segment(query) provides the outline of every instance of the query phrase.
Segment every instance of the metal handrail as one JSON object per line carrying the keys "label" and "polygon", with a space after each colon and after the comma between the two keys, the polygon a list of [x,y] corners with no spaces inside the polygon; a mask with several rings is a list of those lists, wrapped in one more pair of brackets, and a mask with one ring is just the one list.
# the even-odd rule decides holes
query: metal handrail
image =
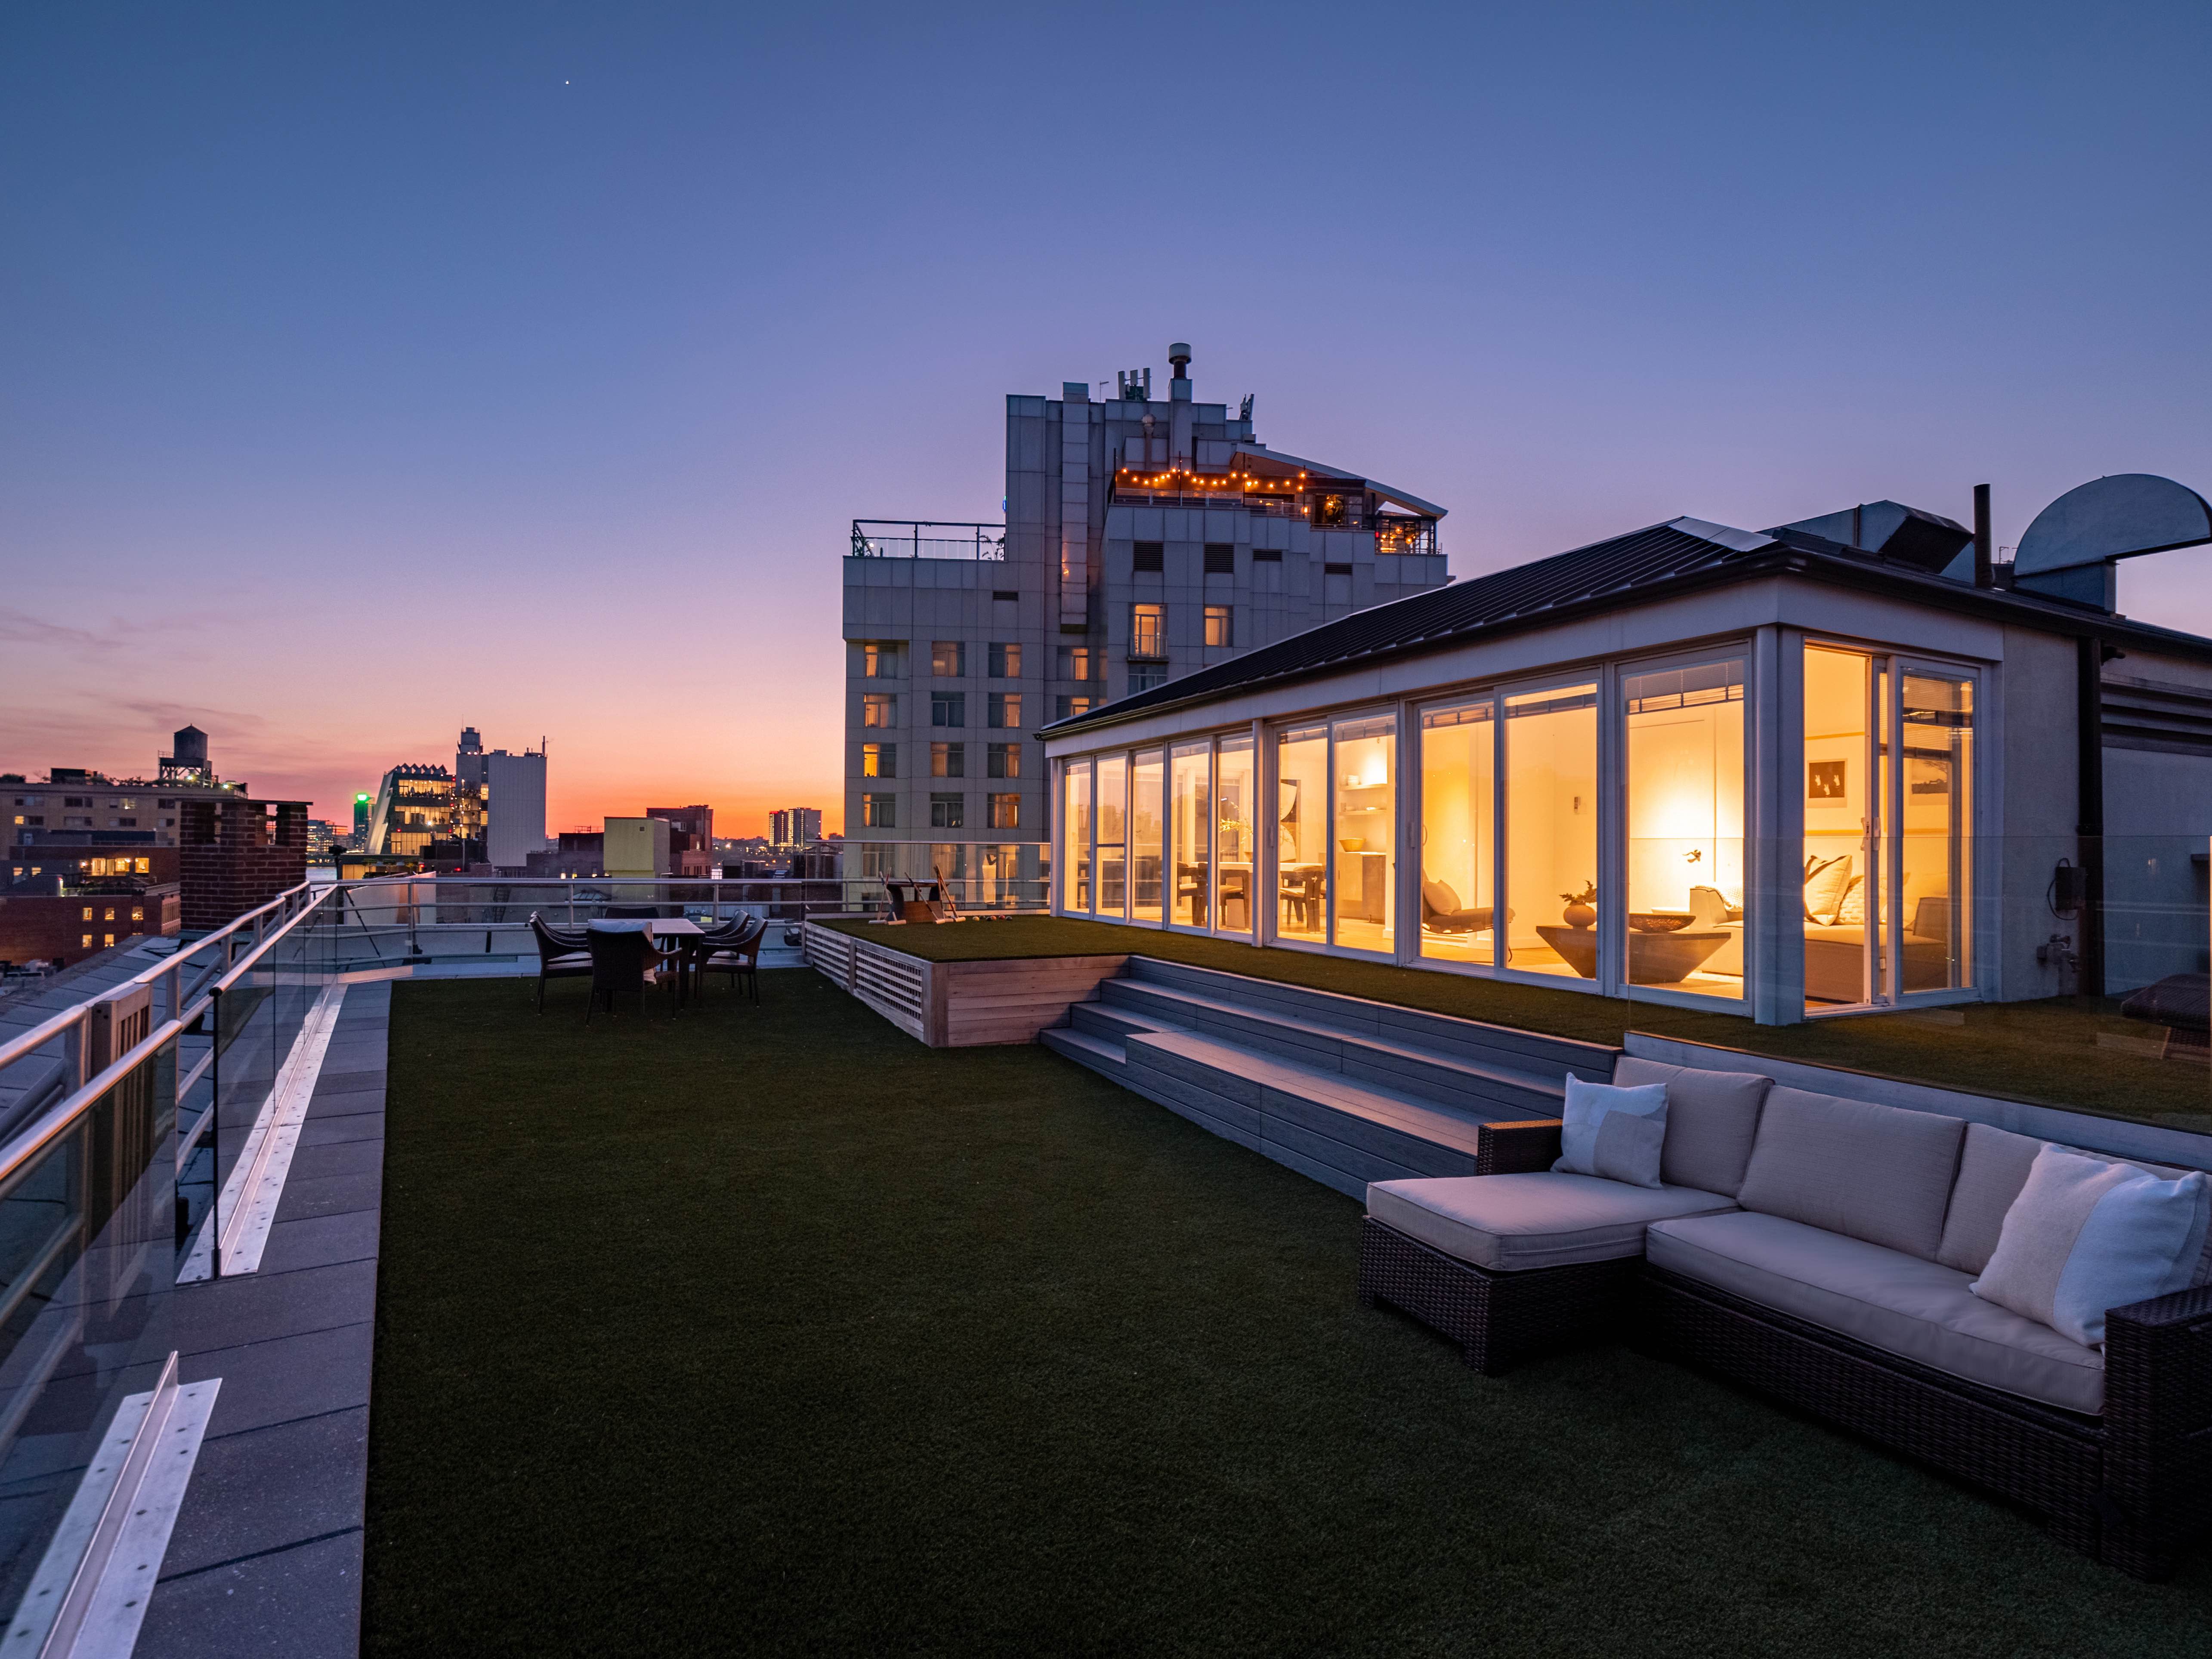
{"label": "metal handrail", "polygon": [[[258,933],[265,917],[307,893],[310,906],[320,896],[315,884],[304,882],[265,904],[240,916],[222,928],[117,985],[59,1012],[38,1026],[0,1045],[0,1070],[30,1054],[82,1024],[94,1003],[112,997],[115,991],[172,976],[179,993],[172,998],[173,1005],[182,1003],[181,974],[186,962],[216,945],[223,945],[227,957],[229,943],[240,931],[252,927]],[[190,989],[197,995],[207,981],[204,975]]]}

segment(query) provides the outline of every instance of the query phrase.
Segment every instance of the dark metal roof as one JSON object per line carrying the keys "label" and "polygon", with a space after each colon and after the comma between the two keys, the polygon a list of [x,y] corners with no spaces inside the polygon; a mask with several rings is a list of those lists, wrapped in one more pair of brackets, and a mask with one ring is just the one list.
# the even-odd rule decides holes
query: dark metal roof
{"label": "dark metal roof", "polygon": [[1685,517],[1496,573],[1362,611],[1042,728],[1040,735],[1063,735],[1271,683],[1310,678],[1368,660],[1444,648],[1482,635],[1553,622],[1575,611],[1658,598],[1668,592],[1790,570],[1884,589],[1939,605],[2003,613],[2008,619],[2066,632],[2137,637],[2195,655],[2212,657],[2212,641],[2010,590],[1978,588],[1931,574],[1917,566],[1786,526],[1759,534]]}

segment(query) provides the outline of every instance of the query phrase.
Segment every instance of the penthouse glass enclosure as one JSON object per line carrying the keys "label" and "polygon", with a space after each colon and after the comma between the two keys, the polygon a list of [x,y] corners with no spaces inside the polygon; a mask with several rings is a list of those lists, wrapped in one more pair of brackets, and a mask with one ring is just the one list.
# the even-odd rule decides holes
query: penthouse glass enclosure
{"label": "penthouse glass enclosure", "polygon": [[[1108,749],[1059,762],[1059,811],[1076,833],[1063,854],[1068,870],[1129,860],[1127,884],[1066,884],[1065,912],[1621,995],[1787,1018],[1974,995],[1978,669],[1802,636],[1759,672],[1752,641],[1581,665],[1571,671],[1170,737],[1164,749]],[[1091,830],[1109,769],[1131,778],[1127,831]],[[1753,763],[1760,708],[1771,752],[1763,779]]]}

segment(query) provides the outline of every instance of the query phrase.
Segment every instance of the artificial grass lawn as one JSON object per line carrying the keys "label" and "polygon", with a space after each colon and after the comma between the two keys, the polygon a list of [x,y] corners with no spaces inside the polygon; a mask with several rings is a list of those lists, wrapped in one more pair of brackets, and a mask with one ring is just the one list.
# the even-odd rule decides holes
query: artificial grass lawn
{"label": "artificial grass lawn", "polygon": [[580,1023],[585,986],[556,981],[541,1020],[526,981],[401,983],[394,994],[368,1528],[365,1652],[380,1654],[1004,1653],[1765,1655],[1780,1652],[2016,1656],[2205,1650],[2212,1562],[2195,1558],[2175,1583],[2144,1587],[2060,1549],[2018,1514],[1748,1395],[1625,1350],[1586,1352],[1486,1380],[1437,1337],[1352,1294],[1358,1206],[1034,1047],[931,1052],[809,972],[765,973],[762,1008],[717,996],[705,1014]]}
{"label": "artificial grass lawn", "polygon": [[1285,949],[1261,949],[1221,939],[1054,916],[1020,915],[930,927],[844,921],[825,925],[933,962],[1131,952],[1589,1042],[1618,1044],[1629,1029],[1773,1055],[2212,1133],[2212,1072],[2201,1063],[2165,1060],[2139,1051],[2160,1029],[2118,1017],[2118,1001],[2059,999],[1759,1026],[1747,1018]]}

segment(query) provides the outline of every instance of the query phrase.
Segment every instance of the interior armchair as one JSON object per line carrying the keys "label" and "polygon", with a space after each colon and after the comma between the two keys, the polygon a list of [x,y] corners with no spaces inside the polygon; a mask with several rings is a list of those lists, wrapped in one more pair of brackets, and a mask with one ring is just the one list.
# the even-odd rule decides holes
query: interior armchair
{"label": "interior armchair", "polygon": [[[1456,890],[1442,880],[1425,878],[1420,885],[1423,927],[1439,933],[1474,933],[1490,930],[1493,925],[1494,906],[1463,907]],[[1505,914],[1509,923],[1516,914],[1510,908]]]}

